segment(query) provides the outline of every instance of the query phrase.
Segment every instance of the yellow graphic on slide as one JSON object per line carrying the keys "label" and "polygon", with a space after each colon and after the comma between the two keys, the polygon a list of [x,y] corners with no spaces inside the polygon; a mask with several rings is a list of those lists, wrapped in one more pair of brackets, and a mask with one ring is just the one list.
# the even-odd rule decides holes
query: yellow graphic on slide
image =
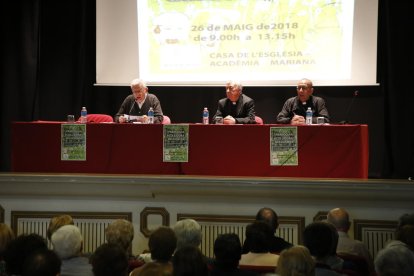
{"label": "yellow graphic on slide", "polygon": [[227,0],[138,0],[138,19],[140,66],[140,72],[149,78],[160,76],[174,79],[174,75],[193,76],[202,81],[203,74],[216,75],[218,79],[228,79],[229,74],[235,75],[248,74],[251,79],[267,79],[271,75],[275,79],[285,79],[290,76],[295,79],[312,74],[323,74],[326,79],[350,78],[352,47],[352,29],[354,2],[350,0],[339,1],[305,0],[241,0],[237,1]]}

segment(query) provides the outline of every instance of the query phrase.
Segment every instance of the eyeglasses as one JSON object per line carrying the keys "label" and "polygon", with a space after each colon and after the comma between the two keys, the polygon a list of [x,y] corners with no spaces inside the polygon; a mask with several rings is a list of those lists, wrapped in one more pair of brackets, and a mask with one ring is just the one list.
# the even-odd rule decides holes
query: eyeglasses
{"label": "eyeglasses", "polygon": [[300,89],[305,90],[309,88],[311,88],[306,85],[300,85],[302,86],[297,86],[297,90],[302,90]]}

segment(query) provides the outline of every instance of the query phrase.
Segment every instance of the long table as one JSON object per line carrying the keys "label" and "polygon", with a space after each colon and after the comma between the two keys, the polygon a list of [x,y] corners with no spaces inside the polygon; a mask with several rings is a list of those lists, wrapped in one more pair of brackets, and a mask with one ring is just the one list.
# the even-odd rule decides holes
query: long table
{"label": "long table", "polygon": [[368,125],[309,125],[298,126],[298,166],[270,166],[270,127],[281,127],[285,125],[211,125],[189,124],[189,151],[188,162],[176,163],[163,162],[163,125],[153,125],[90,123],[86,124],[86,161],[61,161],[61,122],[16,122],[12,123],[12,172],[79,173],[139,174],[190,175],[293,177],[337,178],[367,178],[369,157]]}

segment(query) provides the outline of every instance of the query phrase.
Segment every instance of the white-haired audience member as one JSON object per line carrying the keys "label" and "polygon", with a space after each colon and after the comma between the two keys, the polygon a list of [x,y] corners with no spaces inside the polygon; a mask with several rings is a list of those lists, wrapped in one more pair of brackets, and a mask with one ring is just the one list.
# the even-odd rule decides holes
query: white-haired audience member
{"label": "white-haired audience member", "polygon": [[175,233],[177,240],[177,245],[176,250],[180,249],[182,247],[189,245],[196,247],[199,247],[201,243],[202,239],[202,233],[200,224],[196,221],[192,219],[184,219],[179,221],[174,225],[173,229]]}
{"label": "white-haired audience member", "polygon": [[379,251],[375,259],[375,269],[378,276],[414,276],[414,253],[407,245],[400,241],[395,240],[387,244],[385,248]]}
{"label": "white-haired audience member", "polygon": [[61,276],[70,275],[93,275],[92,268],[87,257],[82,256],[83,240],[82,236],[78,227],[73,225],[65,225],[56,230],[52,235],[51,240],[53,246],[53,250],[55,251],[62,261],[61,272]]}

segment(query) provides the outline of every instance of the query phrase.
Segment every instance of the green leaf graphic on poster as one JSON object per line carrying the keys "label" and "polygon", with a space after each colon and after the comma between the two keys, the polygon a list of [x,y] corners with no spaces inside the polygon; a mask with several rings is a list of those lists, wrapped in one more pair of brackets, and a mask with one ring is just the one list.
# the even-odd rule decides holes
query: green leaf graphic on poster
{"label": "green leaf graphic on poster", "polygon": [[188,162],[188,156],[189,134],[189,125],[163,125],[163,162]]}
{"label": "green leaf graphic on poster", "polygon": [[86,124],[61,124],[61,161],[86,161]]}
{"label": "green leaf graphic on poster", "polygon": [[297,127],[270,127],[270,166],[298,166],[298,157],[297,134]]}

